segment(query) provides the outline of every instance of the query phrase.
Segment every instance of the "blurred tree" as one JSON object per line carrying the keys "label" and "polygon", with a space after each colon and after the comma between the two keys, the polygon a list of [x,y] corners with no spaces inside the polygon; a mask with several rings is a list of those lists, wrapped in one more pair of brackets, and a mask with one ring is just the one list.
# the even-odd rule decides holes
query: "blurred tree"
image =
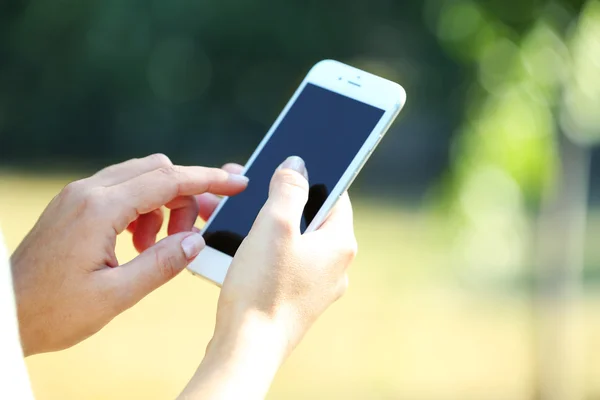
{"label": "blurred tree", "polygon": [[[536,316],[539,323],[536,337],[539,344],[537,354],[539,377],[538,394],[541,399],[583,399],[580,324],[576,307],[581,278],[583,245],[589,178],[589,151],[575,143],[594,143],[600,131],[598,119],[600,63],[592,59],[598,52],[598,1],[590,1],[579,19],[582,4],[578,2],[525,2],[506,14],[491,11],[497,7],[494,2],[442,1],[428,10],[435,10],[433,24],[442,40],[456,57],[475,65],[477,79],[473,84],[465,122],[456,139],[452,173],[446,183],[450,194],[448,208],[455,219],[458,230],[456,263],[462,265],[465,278],[479,286],[489,287],[484,283],[513,279],[531,272],[521,268],[538,258]],[[538,229],[529,223],[529,210],[536,211],[543,208]],[[534,250],[533,236],[538,238],[537,255]],[[561,127],[570,140],[562,138]],[[556,117],[557,113],[562,116],[560,126]]]}
{"label": "blurred tree", "polygon": [[[337,58],[403,82],[412,97],[400,123],[396,125],[357,184],[381,185],[384,189],[422,190],[446,168],[448,139],[461,117],[462,75],[459,65],[448,58],[422,20],[422,2],[399,2],[384,0],[349,2],[238,0],[215,1],[169,0],[93,0],[82,2],[71,0],[33,0],[4,3],[0,45],[0,159],[25,164],[53,162],[99,164],[157,151],[164,152],[181,162],[217,164],[231,158],[244,162],[308,69],[322,58]],[[382,171],[398,169],[398,181],[390,181]],[[399,133],[419,131],[419,135]]]}

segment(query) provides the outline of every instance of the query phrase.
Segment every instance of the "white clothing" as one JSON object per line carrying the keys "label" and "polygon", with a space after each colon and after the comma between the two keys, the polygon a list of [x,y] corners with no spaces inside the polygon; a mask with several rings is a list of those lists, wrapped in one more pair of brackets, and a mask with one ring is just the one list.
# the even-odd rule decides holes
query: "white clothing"
{"label": "white clothing", "polygon": [[20,341],[18,322],[16,311],[15,300],[12,282],[12,278],[7,249],[5,248],[1,231],[0,233],[0,398],[5,399],[26,400],[30,400],[34,398],[31,388]]}

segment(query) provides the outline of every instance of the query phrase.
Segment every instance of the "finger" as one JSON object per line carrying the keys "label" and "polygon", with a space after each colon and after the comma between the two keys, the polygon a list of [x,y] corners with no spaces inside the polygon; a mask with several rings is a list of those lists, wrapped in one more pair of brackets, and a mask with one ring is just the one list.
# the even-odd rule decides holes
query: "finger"
{"label": "finger", "polygon": [[171,209],[168,227],[168,235],[172,235],[181,232],[191,231],[198,216],[198,203],[194,196],[181,196],[168,203],[165,207]]}
{"label": "finger", "polygon": [[228,163],[224,165],[221,168],[226,171],[233,174],[242,174],[244,170],[244,166],[241,165],[236,163]]}
{"label": "finger", "polygon": [[133,235],[133,244],[137,251],[141,253],[156,243],[156,237],[162,226],[164,217],[161,209],[157,209],[145,214],[141,215],[138,217]]}
{"label": "finger", "polygon": [[[197,196],[196,197],[199,209],[199,215],[202,220],[207,221],[215,211],[222,199],[222,198],[216,195],[209,193],[205,193]],[[222,169],[230,173],[237,174],[242,174],[244,167],[238,164],[232,163],[228,163],[223,166]]]}
{"label": "finger", "polygon": [[143,174],[123,183],[108,188],[107,196],[109,197],[107,204],[118,204],[112,211],[106,210],[107,214],[112,212],[111,220],[113,221],[115,230],[120,233],[139,215],[147,213],[168,203],[177,197],[195,195],[207,192],[223,195],[234,195],[245,189],[249,180],[243,176],[228,173],[220,169],[215,168],[174,166],[167,168],[160,168]]}
{"label": "finger", "polygon": [[133,221],[127,226],[127,230],[131,233],[135,233],[135,231],[137,224],[137,219]]}
{"label": "finger", "polygon": [[139,159],[133,159],[114,165],[107,167],[93,175],[90,179],[94,184],[104,186],[110,186],[127,181],[128,180],[145,173],[160,168],[166,168],[173,165],[170,159],[165,154],[155,154]]}
{"label": "finger", "polygon": [[288,229],[295,233],[300,231],[300,224],[303,210],[308,198],[308,182],[306,178],[306,168],[303,160],[299,157],[293,156],[283,162],[274,174],[271,181],[268,199],[257,218],[257,223],[266,223]]}
{"label": "finger", "polygon": [[328,216],[321,226],[317,231],[323,231],[327,232],[332,231],[336,231],[340,233],[344,232],[353,234],[354,230],[353,219],[353,212],[351,202],[346,191],[338,200]]}
{"label": "finger", "polygon": [[357,255],[358,247],[354,232],[353,221],[353,215],[351,203],[347,193],[344,193],[339,199],[329,215],[322,225],[317,230],[304,235],[307,240],[314,241],[314,243],[326,244],[327,252],[332,261],[337,263],[345,269],[349,266]]}
{"label": "finger", "polygon": [[352,254],[356,255],[357,245],[354,230],[352,206],[348,194],[344,193],[338,200],[336,204],[324,222],[316,231],[305,233],[308,238],[322,243],[327,242],[331,244],[331,248],[347,249]]}
{"label": "finger", "polygon": [[151,292],[170,280],[185,268],[198,254],[205,246],[204,240],[200,234],[187,232],[167,237],[145,251],[128,263],[114,269],[108,269],[101,272],[105,274],[112,293],[112,297],[116,303],[116,308],[122,311],[132,306]]}
{"label": "finger", "polygon": [[199,215],[202,220],[207,221],[211,216],[214,212],[222,200],[222,198],[212,194],[206,193],[196,197],[197,205],[198,205]]}

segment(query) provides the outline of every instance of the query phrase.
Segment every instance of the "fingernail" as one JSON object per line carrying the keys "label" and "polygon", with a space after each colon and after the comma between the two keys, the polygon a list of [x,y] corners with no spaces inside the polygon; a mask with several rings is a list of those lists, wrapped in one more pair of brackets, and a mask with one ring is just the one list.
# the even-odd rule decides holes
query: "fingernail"
{"label": "fingernail", "polygon": [[291,156],[286,159],[277,169],[291,169],[301,174],[308,180],[308,173],[303,159],[297,156]]}
{"label": "fingernail", "polygon": [[247,176],[242,175],[238,174],[234,174],[230,173],[229,175],[229,179],[231,182],[243,184],[245,185],[248,184],[249,180]]}
{"label": "fingernail", "polygon": [[187,260],[190,260],[197,256],[200,252],[205,246],[205,242],[203,236],[197,233],[193,233],[185,238],[181,243],[181,246]]}

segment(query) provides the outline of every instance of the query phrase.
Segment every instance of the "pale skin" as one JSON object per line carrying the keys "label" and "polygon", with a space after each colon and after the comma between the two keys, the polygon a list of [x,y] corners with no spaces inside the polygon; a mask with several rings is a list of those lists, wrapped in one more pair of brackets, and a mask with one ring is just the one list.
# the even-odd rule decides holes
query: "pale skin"
{"label": "pale skin", "polygon": [[[221,169],[174,166],[165,155],[155,155],[108,167],[89,178],[70,184],[50,203],[35,226],[12,256],[12,262],[22,343],[26,355],[59,350],[70,347],[99,331],[116,316],[182,271],[206,245],[194,226],[197,215],[206,220],[217,206],[221,195],[232,196],[244,190],[248,183],[239,165],[229,164]],[[264,397],[276,372],[317,318],[345,292],[348,283],[346,271],[357,251],[352,224],[352,209],[347,195],[343,195],[321,228],[311,233],[300,234],[300,223],[303,209],[308,197],[307,171],[302,160],[291,156],[273,174],[268,199],[235,257],[220,293],[215,331],[200,366],[181,395],[180,399],[259,399]],[[116,236],[127,230],[133,232],[133,243],[142,254],[129,262],[120,264],[115,255]],[[168,237],[155,244],[156,236],[163,223],[162,207],[170,209]]]}

